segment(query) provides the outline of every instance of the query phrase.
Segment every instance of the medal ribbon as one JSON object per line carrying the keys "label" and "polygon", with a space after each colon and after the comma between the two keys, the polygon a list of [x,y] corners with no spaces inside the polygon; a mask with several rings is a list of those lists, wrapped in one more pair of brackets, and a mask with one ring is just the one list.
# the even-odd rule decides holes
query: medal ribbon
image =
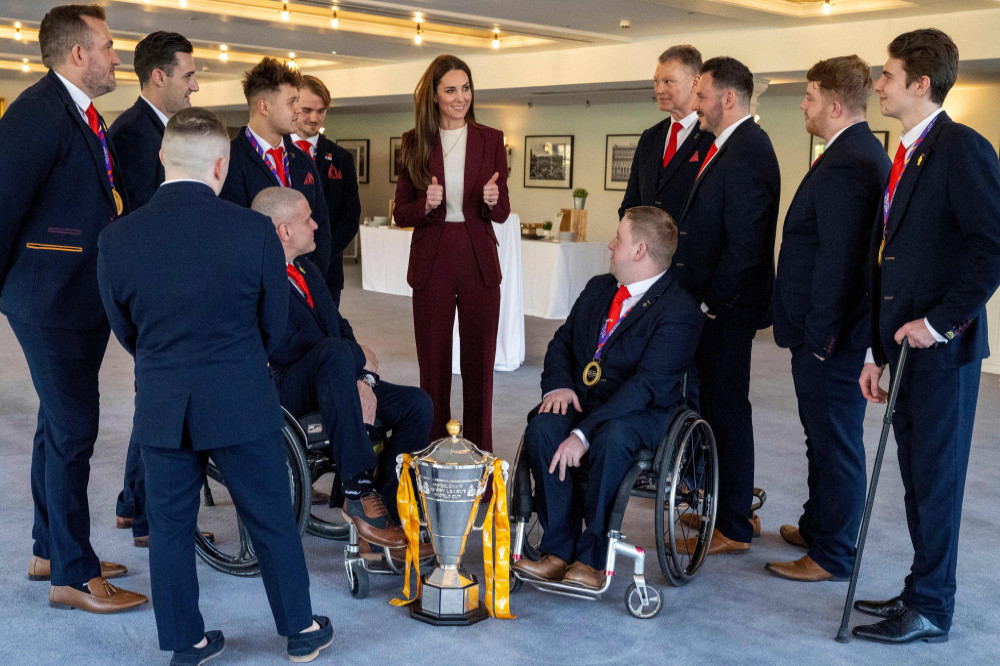
{"label": "medal ribbon", "polygon": [[[898,180],[897,185],[892,191],[887,187],[883,196],[883,232],[877,260],[881,266],[883,252],[886,242],[888,226],[888,220],[895,193],[898,188]],[[901,180],[903,174],[912,156],[936,122],[940,114],[930,122],[914,143],[906,152],[906,156],[904,162],[903,173],[900,173],[899,180]]]}
{"label": "medal ribbon", "polygon": [[506,487],[503,479],[502,468],[503,460],[494,460],[492,472],[493,484],[492,498],[488,507],[482,531],[485,580],[485,605],[490,616],[500,619],[516,619],[510,612],[509,602],[510,534]]}
{"label": "medal ribbon", "polygon": [[101,143],[104,156],[106,171],[112,190],[115,190],[115,186],[113,174],[113,167],[107,142],[104,129],[104,123],[100,123],[97,135]]}
{"label": "medal ribbon", "polygon": [[594,361],[600,361],[603,346],[606,342],[625,319],[631,311],[634,305],[621,315],[615,324],[608,331],[605,322],[602,322],[599,336],[599,340],[597,348],[593,358]]}
{"label": "medal ribbon", "polygon": [[[409,454],[404,454],[399,475],[399,485],[397,493],[397,507],[403,530],[407,540],[403,594],[403,598],[390,599],[390,604],[397,607],[408,605],[419,599],[421,588],[421,581],[419,557],[419,546],[420,524],[418,507],[411,473],[412,459]],[[415,593],[410,596],[410,575],[411,565],[415,572]]]}
{"label": "medal ribbon", "polygon": [[[245,135],[257,153],[274,175],[279,184],[284,187],[290,187],[290,183],[280,177],[276,168],[267,158],[264,150],[255,139],[248,127],[245,130]],[[283,167],[286,178],[290,180],[290,172],[288,151],[283,149]]]}

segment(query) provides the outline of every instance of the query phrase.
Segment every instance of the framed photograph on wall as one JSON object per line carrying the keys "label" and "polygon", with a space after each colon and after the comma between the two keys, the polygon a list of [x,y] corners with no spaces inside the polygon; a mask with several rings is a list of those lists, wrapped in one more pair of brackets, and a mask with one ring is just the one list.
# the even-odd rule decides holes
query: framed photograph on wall
{"label": "framed photograph on wall", "polygon": [[390,182],[395,184],[398,180],[399,166],[399,162],[402,137],[391,137],[389,141],[389,150]]}
{"label": "framed photograph on wall", "polygon": [[572,188],[572,164],[573,135],[547,135],[545,136],[525,136],[524,187],[563,189]]}
{"label": "framed photograph on wall", "polygon": [[335,143],[351,153],[354,159],[359,184],[365,184],[369,183],[369,139],[338,139]]}
{"label": "framed photograph on wall", "polygon": [[[889,131],[879,131],[873,130],[873,134],[879,139],[885,148],[887,152],[889,152]],[[892,157],[892,155],[889,156]]]}
{"label": "framed photograph on wall", "polygon": [[826,147],[826,140],[811,134],[810,134],[810,143],[809,164],[810,168],[814,162],[822,155]]}
{"label": "framed photograph on wall", "polygon": [[630,134],[628,135],[606,135],[605,177],[604,190],[626,190],[634,154],[641,134]]}

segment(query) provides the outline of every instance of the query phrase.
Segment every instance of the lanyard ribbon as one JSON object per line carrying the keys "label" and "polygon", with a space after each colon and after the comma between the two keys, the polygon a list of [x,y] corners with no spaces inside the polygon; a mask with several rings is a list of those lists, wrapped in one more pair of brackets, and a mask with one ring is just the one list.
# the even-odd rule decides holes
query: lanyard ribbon
{"label": "lanyard ribbon", "polygon": [[[404,454],[399,474],[399,484],[397,492],[397,508],[403,530],[407,540],[403,594],[403,599],[396,598],[389,602],[394,606],[404,606],[410,604],[419,599],[421,587],[419,552],[420,520],[411,471],[412,461],[410,454]],[[410,594],[410,575],[411,565],[415,572],[415,589],[413,595]]]}
{"label": "lanyard ribbon", "polygon": [[97,135],[101,143],[103,151],[106,171],[112,190],[116,189],[113,174],[113,167],[107,142],[104,129],[103,123],[100,123]]}
{"label": "lanyard ribbon", "polygon": [[290,183],[288,180],[290,176],[289,159],[287,150],[283,150],[283,166],[285,178],[280,177],[276,167],[267,157],[264,150],[255,139],[248,127],[245,130],[245,135],[256,152],[272,172],[279,184],[285,187],[290,187]]}
{"label": "lanyard ribbon", "polygon": [[605,322],[602,321],[598,345],[593,360],[600,361],[603,347],[606,342],[625,319],[631,311],[632,307],[630,307],[625,313],[621,315],[615,324],[608,330]]}
{"label": "lanyard ribbon", "polygon": [[[887,187],[884,193],[883,200],[883,238],[885,235],[885,229],[887,225],[889,214],[896,190],[898,187],[898,180],[897,187],[891,190]],[[906,152],[903,170],[904,171],[916,149],[922,142],[935,123],[939,116],[936,116],[928,125],[910,148]],[[902,173],[900,173],[899,180],[902,178]]]}

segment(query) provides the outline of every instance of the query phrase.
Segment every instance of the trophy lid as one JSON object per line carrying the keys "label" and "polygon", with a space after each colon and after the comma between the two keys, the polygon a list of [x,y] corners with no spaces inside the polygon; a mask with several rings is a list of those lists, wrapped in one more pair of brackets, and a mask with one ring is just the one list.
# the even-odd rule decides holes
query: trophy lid
{"label": "trophy lid", "polygon": [[470,441],[461,437],[461,422],[451,419],[446,426],[449,436],[432,442],[429,446],[414,455],[414,462],[418,464],[428,464],[436,466],[463,467],[483,467],[490,464],[495,458],[491,455],[479,449]]}

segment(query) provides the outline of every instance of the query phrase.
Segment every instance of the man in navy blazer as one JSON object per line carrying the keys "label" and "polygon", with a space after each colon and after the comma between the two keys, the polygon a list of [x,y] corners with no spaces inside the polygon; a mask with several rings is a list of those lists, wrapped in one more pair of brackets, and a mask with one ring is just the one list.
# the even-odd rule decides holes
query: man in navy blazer
{"label": "man in navy blazer", "polygon": [[856,384],[870,336],[869,306],[864,271],[872,225],[891,165],[884,146],[872,133],[864,117],[874,84],[868,64],[855,55],[822,60],[809,69],[805,96],[801,104],[807,131],[825,141],[825,152],[815,160],[797,190],[785,217],[772,305],[775,343],[792,351],[792,371],[800,418],[805,431],[808,466],[808,497],[797,525],[783,525],[779,531],[785,542],[807,549],[807,554],[790,562],[770,562],[765,568],[775,575],[792,580],[812,582],[850,577],[865,498],[866,474],[863,434],[866,403]]}
{"label": "man in navy blazer", "polygon": [[715,138],[713,134],[700,128],[697,113],[693,110],[694,96],[703,62],[700,52],[691,45],[671,46],[660,55],[653,79],[655,93],[659,109],[669,114],[667,118],[642,133],[634,155],[625,194],[618,212],[620,219],[628,208],[643,205],[653,205],[667,212],[674,219],[679,218],[702,163]]}
{"label": "man in navy blazer", "polygon": [[[302,257],[315,247],[313,236],[316,225],[311,218],[308,204],[298,192],[275,187],[264,190],[254,199],[253,208],[271,218],[284,251],[289,294],[288,322],[283,336],[269,355],[282,404],[296,417],[318,410],[333,447],[333,454],[345,499],[344,517],[355,524],[361,538],[374,545],[395,548],[405,547],[405,537],[395,518],[397,480],[395,468],[397,454],[414,452],[427,446],[433,410],[430,398],[421,388],[391,384],[378,377],[378,359],[372,350],[356,341],[350,323],[340,315],[321,273],[313,263]],[[376,417],[390,433],[382,456],[374,454],[367,427],[374,425]]]}
{"label": "man in navy blazer", "polygon": [[209,456],[220,469],[236,508],[253,541],[278,634],[289,637],[290,657],[302,631],[312,635],[316,652],[333,639],[328,619],[312,616],[306,565],[288,490],[280,405],[266,357],[284,331],[288,304],[280,244],[267,218],[217,198],[226,174],[229,146],[225,123],[211,111],[195,108],[179,111],[167,124],[162,149],[166,180],[147,205],[104,229],[99,240],[98,275],[101,296],[115,335],[136,360],[136,400],[133,435],[140,444],[146,468],[150,533],[150,574],[160,648],[175,652],[175,663],[200,663],[221,651],[225,643],[220,631],[206,632],[199,606],[194,541],[205,462]]}
{"label": "man in navy blazer", "polygon": [[91,457],[98,431],[99,411],[98,375],[109,336],[108,322],[100,303],[96,274],[97,238],[101,229],[124,211],[123,178],[113,146],[91,100],[116,88],[114,68],[120,63],[101,6],[66,5],[51,9],[43,19],[38,36],[44,63],[51,68],[44,78],[21,93],[0,120],[0,305],[24,353],[39,401],[38,421],[32,453],[31,483],[34,502],[33,553],[29,566],[30,580],[51,580],[50,603],[97,612],[113,612],[146,602],[146,597],[115,588],[103,579],[126,574],[123,565],[99,562],[90,543],[90,518],[87,492]]}
{"label": "man in navy blazer", "polygon": [[[680,287],[671,264],[677,242],[677,229],[667,214],[653,206],[630,208],[620,222],[616,236],[611,242],[611,273],[592,278],[547,348],[541,382],[542,402],[530,419],[523,441],[535,482],[539,517],[545,532],[540,546],[544,556],[537,563],[523,558],[514,565],[522,572],[547,580],[561,580],[593,589],[603,586],[607,546],[607,525],[614,498],[638,450],[654,448],[665,430],[673,407],[683,400],[682,387],[684,376],[692,364],[704,318],[691,296]],[[566,468],[582,466],[590,467],[589,481],[581,498]],[[601,373],[594,372],[595,360]],[[581,517],[586,526],[581,532]]]}
{"label": "man in navy blazer", "polygon": [[958,50],[952,39],[937,29],[923,29],[900,35],[889,44],[887,61],[875,86],[883,115],[900,120],[902,136],[871,241],[869,264],[872,282],[872,354],[863,367],[859,382],[867,400],[884,403],[886,394],[877,384],[886,363],[895,375],[904,337],[912,348],[901,382],[893,421],[907,520],[915,555],[900,595],[887,601],[857,601],[857,610],[885,618],[876,624],[854,627],[854,636],[889,643],[947,640],[954,611],[959,530],[982,362],[989,353],[985,305],[1000,283],[1000,166],[990,142],[970,128],[952,121],[940,108],[958,73]]}
{"label": "man in navy blazer", "polygon": [[[118,148],[119,165],[127,176],[126,189],[132,209],[146,204],[165,178],[159,154],[165,124],[174,113],[190,106],[190,94],[199,90],[193,56],[193,46],[185,37],[176,33],[159,31],[150,34],[138,43],[135,49],[133,67],[140,81],[141,93],[134,105],[120,115],[111,125],[109,133]],[[148,523],[145,516],[144,473],[139,445],[130,439],[126,461],[123,488],[118,497],[116,509],[116,526],[123,529],[131,526],[135,546],[148,546]]]}
{"label": "man in navy blazer", "polygon": [[754,122],[750,109],[754,78],[745,65],[730,57],[717,57],[704,62],[694,104],[703,129],[716,136],[693,187],[678,225],[679,240],[675,263],[679,282],[694,295],[707,319],[696,356],[699,384],[701,413],[711,423],[717,440],[719,463],[719,492],[717,516],[709,554],[743,552],[749,548],[754,529],[750,521],[753,488],[754,442],[749,394],[751,346],[756,330],[770,325],[769,308],[774,272],[773,253],[781,180],[776,157],[768,135]]}
{"label": "man in navy blazer", "polygon": [[321,80],[314,76],[304,75],[300,89],[296,124],[297,132],[291,135],[293,142],[313,158],[317,168],[328,210],[331,233],[331,258],[326,277],[326,282],[335,304],[339,309],[341,292],[344,286],[343,253],[358,232],[361,212],[357,177],[353,156],[321,133],[332,97],[328,89]]}

